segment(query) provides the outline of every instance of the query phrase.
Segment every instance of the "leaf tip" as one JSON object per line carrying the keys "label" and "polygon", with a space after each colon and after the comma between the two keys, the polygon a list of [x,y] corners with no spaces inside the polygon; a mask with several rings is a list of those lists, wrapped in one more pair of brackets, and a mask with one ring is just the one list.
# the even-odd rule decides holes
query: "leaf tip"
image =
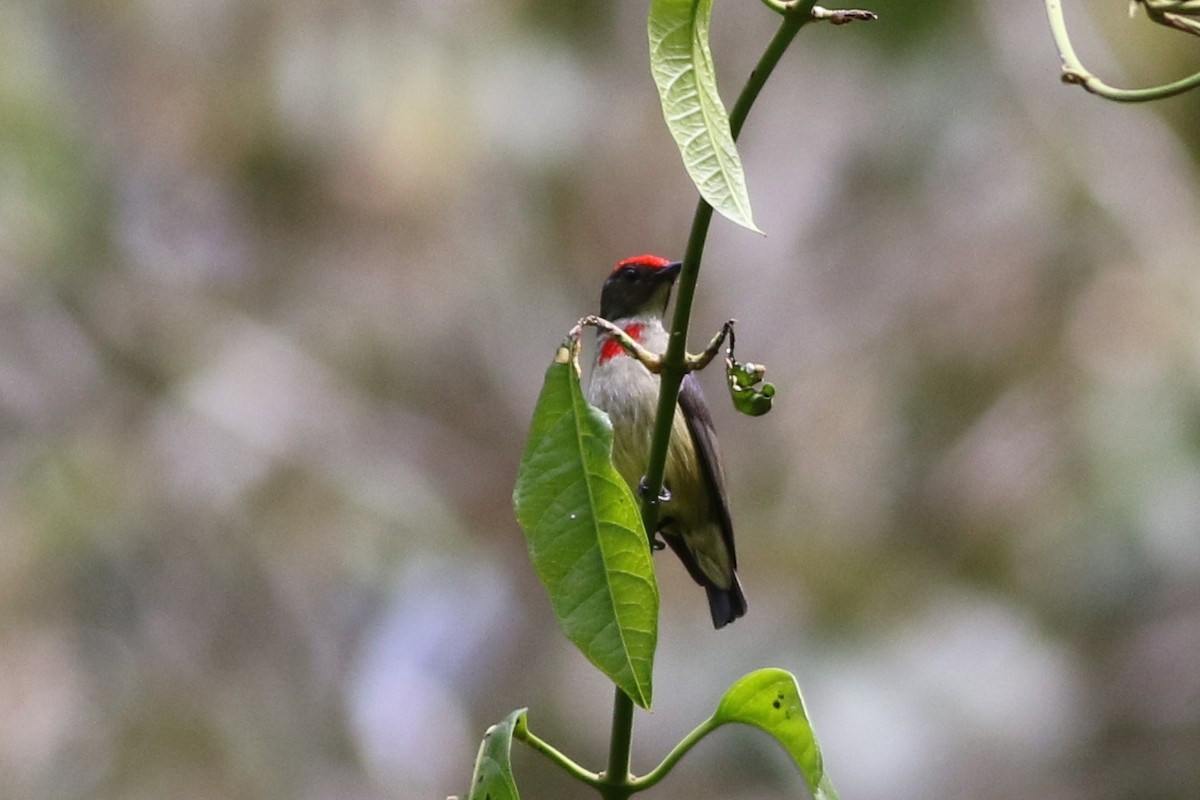
{"label": "leaf tip", "polygon": [[765,237],[766,233],[756,225],[748,208],[730,207],[721,197],[714,195],[710,197],[707,193],[701,193],[706,201],[719,213],[730,221],[752,232]]}

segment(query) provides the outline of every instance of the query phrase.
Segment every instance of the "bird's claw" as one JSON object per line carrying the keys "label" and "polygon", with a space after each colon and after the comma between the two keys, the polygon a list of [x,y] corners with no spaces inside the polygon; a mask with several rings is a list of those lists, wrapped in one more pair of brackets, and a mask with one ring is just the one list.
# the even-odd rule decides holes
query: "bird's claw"
{"label": "bird's claw", "polygon": [[[638,485],[638,493],[640,497],[652,503],[660,504],[664,504],[670,501],[672,497],[671,493],[664,484],[661,488],[657,497],[653,497],[649,489],[648,483],[644,475]],[[657,531],[649,535],[650,550],[656,552],[666,548],[666,542],[660,537]]]}
{"label": "bird's claw", "polygon": [[639,482],[638,490],[640,496],[644,499],[650,499],[651,501],[664,504],[671,501],[672,497],[671,493],[668,488],[664,485],[656,498],[651,498],[649,489],[645,476]]}

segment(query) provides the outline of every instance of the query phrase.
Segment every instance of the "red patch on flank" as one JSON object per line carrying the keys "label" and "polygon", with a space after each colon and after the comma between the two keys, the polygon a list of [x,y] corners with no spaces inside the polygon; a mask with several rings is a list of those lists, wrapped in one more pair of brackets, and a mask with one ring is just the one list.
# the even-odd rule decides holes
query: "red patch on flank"
{"label": "red patch on flank", "polygon": [[674,263],[669,260],[658,256],[648,254],[644,254],[624,259],[616,264],[614,271],[627,266],[647,266],[656,269],[660,269]]}
{"label": "red patch on flank", "polygon": [[[606,336],[601,343],[598,363],[603,364],[615,357],[621,356],[626,354],[620,342],[615,337]],[[625,333],[640,343],[644,325],[639,323],[632,323],[624,328]]]}

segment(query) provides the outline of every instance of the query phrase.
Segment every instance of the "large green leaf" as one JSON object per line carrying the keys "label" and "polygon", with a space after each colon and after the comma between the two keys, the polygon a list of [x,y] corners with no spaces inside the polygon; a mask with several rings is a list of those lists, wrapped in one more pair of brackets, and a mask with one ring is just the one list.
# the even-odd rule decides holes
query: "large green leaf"
{"label": "large green leaf", "polygon": [[815,800],[837,800],[837,795],[824,770],[820,749],[807,715],[797,681],[792,674],[782,669],[769,668],[756,671],[738,680],[727,692],[721,701],[713,718],[718,725],[733,722],[754,726],[768,733],[781,743],[794,760],[805,777]]}
{"label": "large green leaf", "polygon": [[659,596],[648,543],[635,498],[611,462],[612,428],[608,416],[585,401],[579,383],[579,373],[568,344],[563,345],[546,373],[519,470],[514,496],[517,518],[525,532],[533,566],[548,591],[552,607],[564,632],[589,660],[642,707],[650,706],[653,656],[656,648]]}
{"label": "large green leaf", "polygon": [[731,133],[728,116],[719,96],[709,41],[709,27],[713,0],[652,0],[648,23],[651,71],[659,92],[665,121],[680,150],[685,167],[701,195],[714,209],[734,222],[755,231],[742,164]]}
{"label": "large green leaf", "polygon": [[468,800],[520,800],[511,768],[511,747],[515,729],[525,726],[527,709],[519,709],[512,712],[500,723],[488,729],[481,743],[474,770]]}

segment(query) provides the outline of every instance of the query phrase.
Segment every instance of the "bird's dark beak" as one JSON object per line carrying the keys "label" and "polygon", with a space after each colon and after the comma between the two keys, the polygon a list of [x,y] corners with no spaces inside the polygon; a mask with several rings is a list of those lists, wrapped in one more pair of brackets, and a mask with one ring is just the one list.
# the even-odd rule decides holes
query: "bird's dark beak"
{"label": "bird's dark beak", "polygon": [[682,267],[682,261],[674,261],[659,269],[657,273],[664,280],[673,283],[679,275]]}

